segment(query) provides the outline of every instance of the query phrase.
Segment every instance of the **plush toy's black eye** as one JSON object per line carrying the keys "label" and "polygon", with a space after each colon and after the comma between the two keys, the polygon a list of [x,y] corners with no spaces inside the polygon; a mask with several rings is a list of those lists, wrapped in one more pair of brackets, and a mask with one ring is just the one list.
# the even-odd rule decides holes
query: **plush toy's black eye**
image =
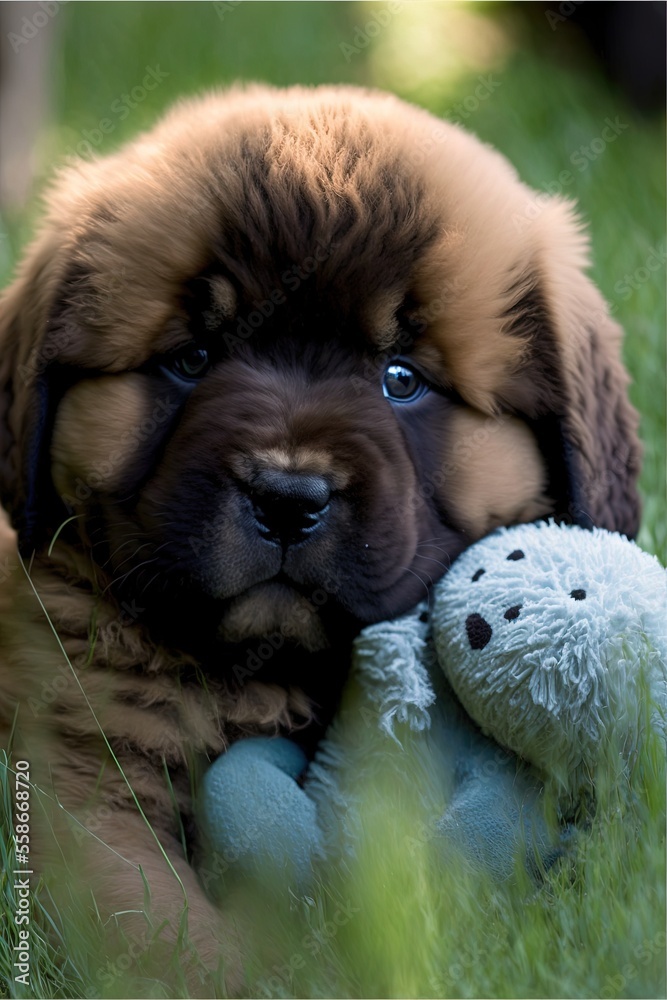
{"label": "plush toy's black eye", "polygon": [[489,642],[492,636],[492,627],[482,616],[477,613],[472,613],[467,617],[465,625],[468,639],[470,646],[473,650],[483,649]]}
{"label": "plush toy's black eye", "polygon": [[575,589],[570,593],[570,597],[577,601],[582,600],[586,598],[586,591],[582,589]]}
{"label": "plush toy's black eye", "polygon": [[189,344],[175,353],[169,358],[168,367],[173,373],[186,380],[196,380],[202,378],[210,368],[210,361],[208,353],[205,349]]}
{"label": "plush toy's black eye", "polygon": [[424,396],[429,390],[428,386],[419,374],[407,365],[401,362],[392,362],[385,371],[383,382],[383,392],[386,397],[393,402],[407,403],[416,401]]}
{"label": "plush toy's black eye", "polygon": [[514,620],[519,617],[522,605],[517,605],[509,608],[504,614],[504,618],[509,621]]}

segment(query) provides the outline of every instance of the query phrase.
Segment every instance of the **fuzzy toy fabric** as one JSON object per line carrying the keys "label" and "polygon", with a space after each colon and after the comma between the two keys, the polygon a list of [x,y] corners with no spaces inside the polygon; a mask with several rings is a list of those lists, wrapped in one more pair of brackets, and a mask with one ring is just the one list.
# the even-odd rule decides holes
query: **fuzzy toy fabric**
{"label": "fuzzy toy fabric", "polygon": [[[358,775],[372,779],[385,745],[410,741],[412,773],[431,815],[439,816],[428,836],[447,853],[454,844],[468,859],[501,880],[512,876],[518,859],[534,874],[549,867],[566,848],[570,828],[555,832],[545,819],[544,781],[552,782],[570,804],[580,792],[590,792],[603,750],[622,766],[639,746],[646,726],[657,727],[664,736],[667,704],[667,574],[657,561],[620,535],[543,523],[502,529],[466,550],[432,593],[430,614],[424,604],[399,620],[367,627],[357,639],[349,695],[305,777],[304,790],[294,782],[306,761],[288,740],[253,739],[236,745],[209,768],[202,799],[202,823],[215,850],[246,865],[260,858],[292,873],[295,886],[304,888],[313,859],[355,849],[362,832]],[[378,737],[372,754],[358,724],[360,716]]]}
{"label": "fuzzy toy fabric", "polygon": [[261,875],[263,868],[283,869],[299,890],[307,888],[314,860],[323,854],[315,802],[304,794],[296,779],[306,770],[308,762],[302,750],[289,739],[256,737],[238,741],[216,760],[203,777],[202,799],[205,804],[204,828],[208,835],[209,843],[227,865],[246,875]]}
{"label": "fuzzy toy fabric", "polygon": [[649,724],[664,731],[667,696],[667,574],[658,561],[618,533],[539,523],[501,530],[462,554],[441,586],[434,607],[433,633],[439,661],[465,709],[487,734],[537,767],[544,779],[554,779],[563,790],[575,795],[583,789],[591,791],[601,754],[618,753],[626,761],[636,749],[643,731]]}

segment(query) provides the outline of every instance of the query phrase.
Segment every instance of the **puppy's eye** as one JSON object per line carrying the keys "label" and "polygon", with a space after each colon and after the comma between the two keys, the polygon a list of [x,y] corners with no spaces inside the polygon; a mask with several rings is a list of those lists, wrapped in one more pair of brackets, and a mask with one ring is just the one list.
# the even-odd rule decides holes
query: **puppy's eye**
{"label": "puppy's eye", "polygon": [[393,362],[386,369],[383,381],[383,394],[390,400],[396,402],[413,402],[425,395],[430,389],[420,375],[407,365],[399,362]]}
{"label": "puppy's eye", "polygon": [[208,352],[204,349],[192,345],[188,345],[170,357],[168,365],[170,370],[181,378],[189,380],[194,380],[202,378],[210,368],[210,361]]}

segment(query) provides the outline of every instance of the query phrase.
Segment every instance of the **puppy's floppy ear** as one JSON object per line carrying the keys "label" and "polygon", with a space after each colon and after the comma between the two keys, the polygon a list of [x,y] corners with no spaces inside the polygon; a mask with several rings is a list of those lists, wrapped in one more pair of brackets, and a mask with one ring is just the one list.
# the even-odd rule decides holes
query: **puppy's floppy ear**
{"label": "puppy's floppy ear", "polygon": [[18,533],[20,549],[28,555],[38,542],[40,519],[38,511],[47,492],[52,492],[45,441],[51,414],[48,371],[57,354],[57,342],[50,327],[50,318],[62,279],[63,253],[57,234],[51,229],[42,233],[27,253],[17,276],[0,298],[0,501],[7,511]]}
{"label": "puppy's floppy ear", "polygon": [[627,396],[628,379],[621,358],[622,329],[611,317],[602,295],[584,273],[588,263],[588,241],[570,204],[556,200],[544,205],[537,234],[541,237],[534,280],[516,314],[516,332],[527,339],[529,345],[523,370],[513,384],[514,398],[525,413],[534,418],[544,451],[560,479],[567,482],[566,496],[556,488],[552,495],[558,497],[558,514],[585,527],[599,526],[634,537],[639,528],[640,502],[636,484],[640,468],[641,450],[637,434],[639,419]]}

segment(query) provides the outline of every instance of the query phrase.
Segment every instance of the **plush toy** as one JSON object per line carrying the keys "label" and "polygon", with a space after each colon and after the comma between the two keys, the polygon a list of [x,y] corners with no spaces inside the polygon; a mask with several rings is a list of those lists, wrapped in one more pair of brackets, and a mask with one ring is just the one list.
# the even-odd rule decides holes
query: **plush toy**
{"label": "plush toy", "polygon": [[591,791],[600,755],[611,749],[627,760],[636,748],[645,727],[652,724],[664,730],[667,701],[667,574],[656,560],[619,534],[541,523],[500,531],[468,550],[456,561],[435,602],[433,631],[438,660],[463,706],[484,732],[534,765],[544,779],[554,779],[565,792],[576,795],[582,788]]}
{"label": "plush toy", "polygon": [[383,738],[394,742],[411,737],[423,757],[423,789],[440,816],[432,836],[454,845],[500,880],[512,875],[518,854],[533,873],[548,867],[563,851],[569,829],[556,836],[544,816],[544,783],[550,783],[568,801],[592,791],[600,756],[611,747],[619,761],[628,761],[649,725],[664,735],[667,706],[667,574],[657,560],[620,535],[543,523],[501,529],[466,550],[434,589],[430,603],[401,618],[366,628],[356,642],[351,681],[358,693],[339,714],[311,766],[290,740],[254,738],[236,744],[210,767],[205,779],[199,814],[210,845],[231,864],[247,870],[269,865],[287,872],[298,889],[306,888],[313,860],[341,849],[354,850],[359,814],[348,777],[375,766],[366,741],[350,739],[349,714],[363,715]]}

